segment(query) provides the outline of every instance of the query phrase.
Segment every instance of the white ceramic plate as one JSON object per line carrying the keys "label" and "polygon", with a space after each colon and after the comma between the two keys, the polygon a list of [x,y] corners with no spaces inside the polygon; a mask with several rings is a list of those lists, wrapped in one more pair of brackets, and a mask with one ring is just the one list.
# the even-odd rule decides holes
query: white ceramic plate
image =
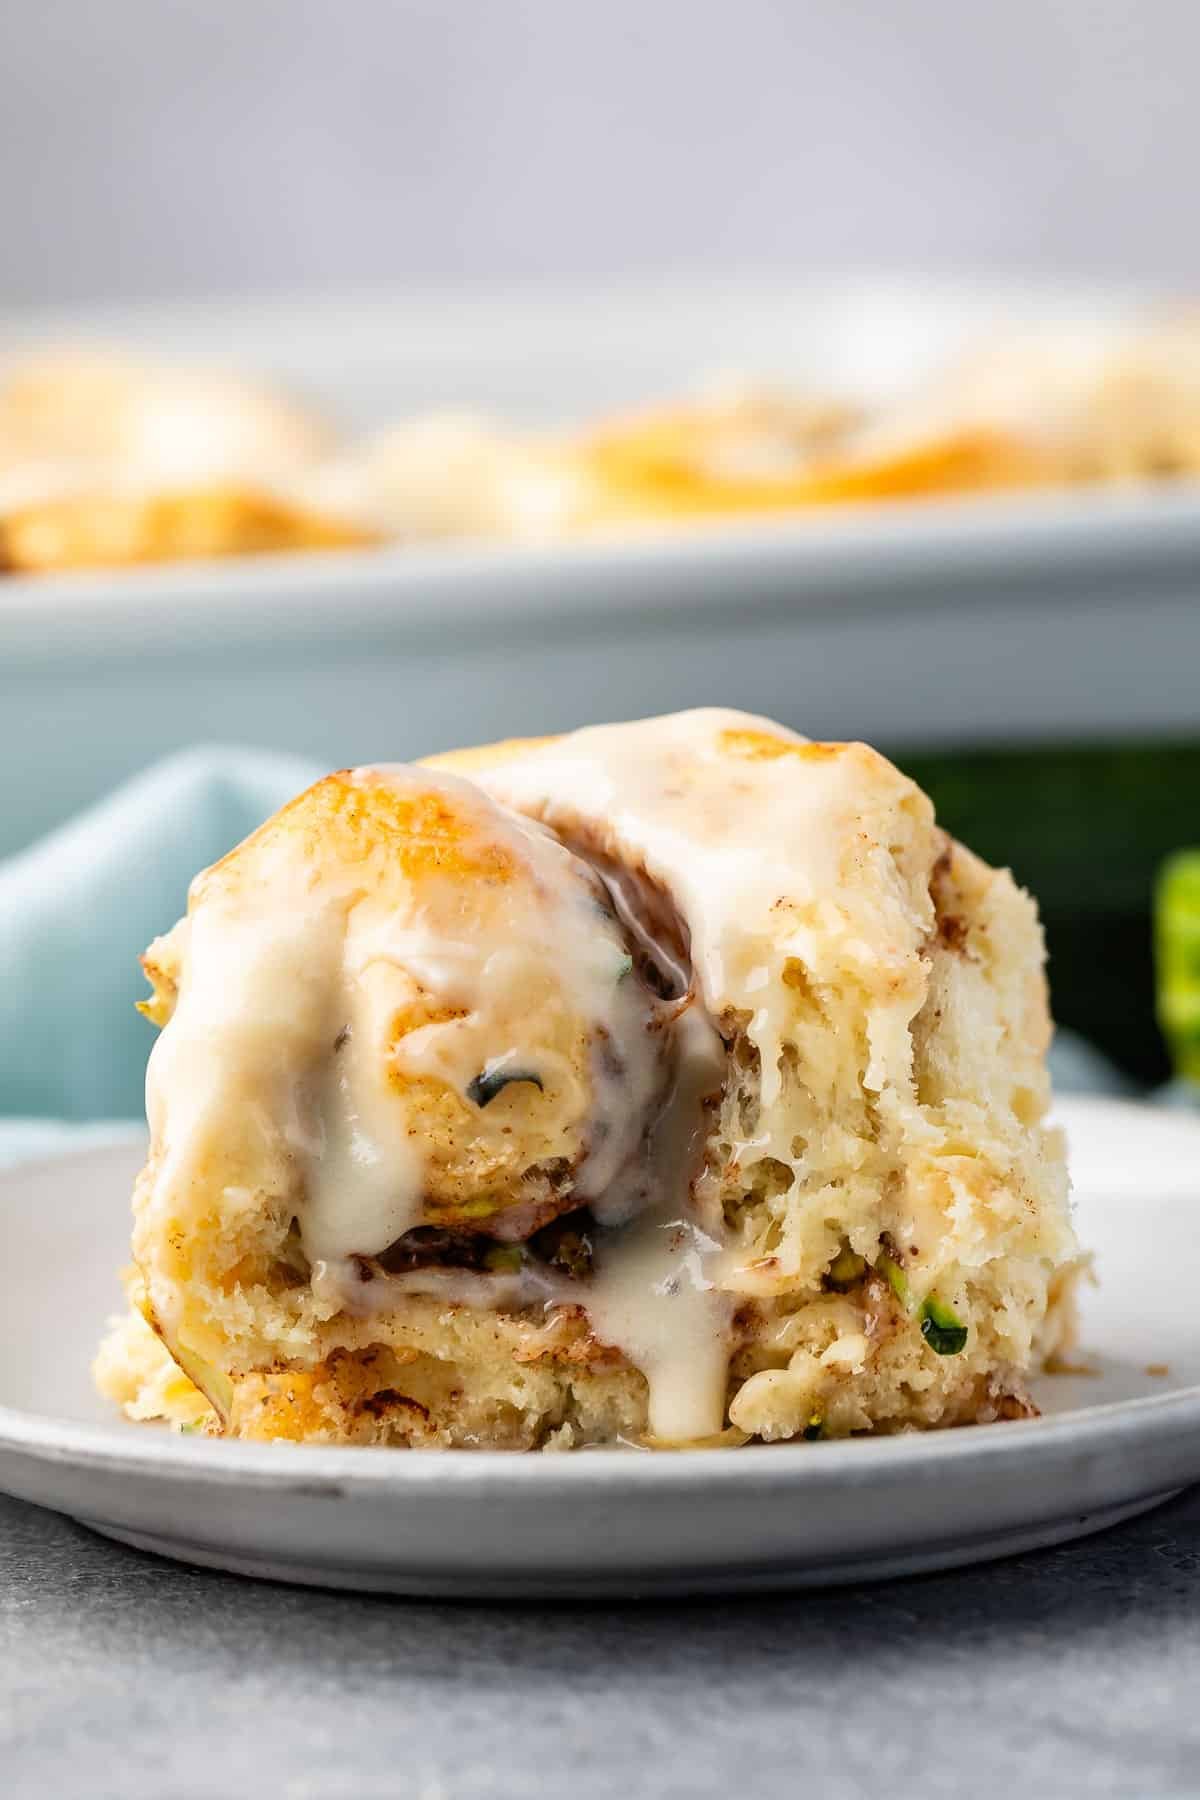
{"label": "white ceramic plate", "polygon": [[1066,1540],[1126,1518],[1200,1476],[1200,1346],[1195,1297],[1200,1281],[1200,1120],[1119,1102],[1083,1100],[1062,1104],[1076,1169],[1082,1236],[1095,1249],[1100,1285],[1086,1297],[1084,1347],[1095,1374],[1043,1380],[1044,1419],[932,1435],[693,1454],[586,1453],[567,1457],[345,1450],[198,1441],[115,1421],[91,1391],[87,1365],[113,1299],[127,1238],[127,1193],[142,1150],[136,1142],[19,1168],[0,1178],[0,1486],[68,1514],[114,1537],[176,1558],[260,1576],[406,1593],[489,1597],[677,1593],[826,1584],[960,1564]]}
{"label": "white ceramic plate", "polygon": [[[157,756],[197,741],[227,740],[290,750],[328,764],[406,758],[453,745],[718,702],[778,716],[812,735],[899,744],[1180,732],[1200,726],[1200,611],[1194,599],[1200,553],[1200,489],[1189,486],[839,509],[789,520],[760,519],[566,547],[461,546],[253,560],[38,580],[0,579],[0,761],[37,769],[37,780],[13,784],[0,821],[0,853],[25,843]],[[363,425],[433,406],[481,409],[516,419],[569,418],[645,402],[717,368],[870,394],[893,389],[999,325],[1105,320],[1128,308],[1131,296],[1105,290],[856,281],[729,287],[693,283],[586,293],[508,293],[196,306],[0,321],[0,350],[33,340],[94,337],[273,373]]]}

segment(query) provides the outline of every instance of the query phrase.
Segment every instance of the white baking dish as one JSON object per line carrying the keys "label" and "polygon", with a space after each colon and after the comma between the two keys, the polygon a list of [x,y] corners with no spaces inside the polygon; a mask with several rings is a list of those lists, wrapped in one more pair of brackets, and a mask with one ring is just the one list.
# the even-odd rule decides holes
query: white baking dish
{"label": "white baking dish", "polygon": [[[891,745],[1188,732],[1200,724],[1200,486],[939,501],[654,533],[630,540],[551,548],[445,547],[261,560],[0,583],[0,751],[8,777],[0,820],[0,852],[16,847],[155,756],[197,740],[237,741],[298,751],[327,764],[407,756],[453,744],[713,701],[774,714],[814,735],[860,735]],[[1128,307],[1128,294],[855,282],[765,290],[651,288],[608,295],[426,297],[173,309],[6,321],[0,344],[97,336],[265,371],[306,389],[361,425],[432,405],[467,405],[525,419],[576,416],[669,393],[701,372],[724,368],[863,392],[897,386],[1001,320],[1106,319]]]}

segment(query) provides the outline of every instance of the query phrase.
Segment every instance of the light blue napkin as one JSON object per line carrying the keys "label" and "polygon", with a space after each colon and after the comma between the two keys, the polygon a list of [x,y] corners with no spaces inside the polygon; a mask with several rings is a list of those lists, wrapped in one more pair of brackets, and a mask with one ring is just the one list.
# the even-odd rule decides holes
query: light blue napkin
{"label": "light blue napkin", "polygon": [[153,937],[170,928],[185,909],[188,884],[195,873],[218,858],[319,773],[301,760],[258,752],[200,748],[161,762],[25,852],[0,863],[0,1163],[78,1143],[67,1122],[139,1120],[143,1113],[144,1068],[154,1032],[133,1005],[148,993],[136,960]]}
{"label": "light blue napkin", "polygon": [[[154,1030],[133,1008],[147,992],[136,961],[148,943],[183,914],[189,881],[321,772],[299,759],[234,749],[200,748],[160,763],[30,849],[0,864],[0,1164],[113,1135],[114,1123],[142,1119],[144,1070]],[[1062,1091],[1129,1092],[1130,1085],[1095,1049],[1063,1032],[1054,1049],[1056,1083]]]}

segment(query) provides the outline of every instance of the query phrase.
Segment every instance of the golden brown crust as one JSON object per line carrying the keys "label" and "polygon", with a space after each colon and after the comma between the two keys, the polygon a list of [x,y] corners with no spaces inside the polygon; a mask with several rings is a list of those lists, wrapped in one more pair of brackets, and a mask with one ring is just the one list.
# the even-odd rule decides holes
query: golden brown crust
{"label": "golden brown crust", "polygon": [[0,518],[0,563],[13,573],[51,574],[90,568],[274,553],[293,550],[322,550],[360,547],[376,541],[370,532],[350,522],[323,515],[251,486],[223,485],[164,494],[127,495],[102,493],[48,499],[15,509]]}
{"label": "golden brown crust", "polygon": [[435,787],[395,785],[385,774],[363,769],[336,771],[294,798],[192,884],[189,908],[219,893],[226,899],[235,899],[239,885],[259,881],[262,856],[280,845],[295,849],[313,870],[328,868],[356,872],[367,891],[399,892],[403,885],[441,876],[451,881],[481,879],[492,885],[512,883],[519,875],[516,860],[506,845],[481,835],[476,821]]}

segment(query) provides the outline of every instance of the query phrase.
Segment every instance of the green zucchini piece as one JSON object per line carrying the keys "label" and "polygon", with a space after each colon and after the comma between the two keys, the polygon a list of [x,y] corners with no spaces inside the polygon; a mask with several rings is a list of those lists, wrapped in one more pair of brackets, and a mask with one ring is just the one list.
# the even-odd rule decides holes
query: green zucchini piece
{"label": "green zucchini piece", "polygon": [[897,1300],[902,1307],[908,1310],[912,1304],[908,1279],[901,1266],[888,1252],[884,1251],[878,1257],[875,1266],[876,1272],[884,1276]]}
{"label": "green zucchini piece", "polygon": [[556,1234],[552,1226],[550,1236],[547,1240],[546,1260],[550,1266],[559,1269],[574,1279],[585,1279],[593,1275],[594,1255],[592,1239],[586,1231],[572,1228],[560,1229]]}
{"label": "green zucchini piece", "polygon": [[1177,1075],[1189,1082],[1200,1084],[1200,850],[1184,850],[1169,858],[1160,871],[1155,889],[1154,933],[1157,986],[1157,1014]]}
{"label": "green zucchini piece", "polygon": [[814,1411],[809,1417],[802,1434],[803,1441],[818,1441],[824,1436],[824,1422],[823,1415],[818,1411]]}
{"label": "green zucchini piece", "polygon": [[499,1063],[489,1064],[467,1085],[466,1097],[475,1105],[482,1109],[491,1103],[505,1087],[513,1083],[531,1083],[544,1093],[544,1085],[539,1075],[532,1071],[505,1068],[501,1058]]}
{"label": "green zucchini piece", "polygon": [[524,1253],[519,1246],[495,1246],[487,1251],[484,1257],[484,1266],[489,1272],[504,1273],[514,1273],[520,1271],[524,1261]]}
{"label": "green zucchini piece", "polygon": [[922,1335],[931,1348],[939,1355],[946,1356],[958,1354],[965,1348],[968,1335],[968,1327],[962,1323],[954,1309],[931,1294],[922,1305],[919,1322]]}
{"label": "green zucchini piece", "polygon": [[832,1286],[839,1289],[848,1289],[860,1280],[867,1267],[866,1259],[854,1252],[848,1245],[843,1245],[841,1250],[831,1263],[827,1272],[827,1279]]}
{"label": "green zucchini piece", "polygon": [[148,1297],[144,1296],[136,1302],[149,1327],[165,1346],[172,1359],[215,1410],[223,1427],[227,1424],[232,1410],[234,1387],[232,1380],[222,1371],[214,1367],[179,1341],[171,1337],[161,1324]]}

